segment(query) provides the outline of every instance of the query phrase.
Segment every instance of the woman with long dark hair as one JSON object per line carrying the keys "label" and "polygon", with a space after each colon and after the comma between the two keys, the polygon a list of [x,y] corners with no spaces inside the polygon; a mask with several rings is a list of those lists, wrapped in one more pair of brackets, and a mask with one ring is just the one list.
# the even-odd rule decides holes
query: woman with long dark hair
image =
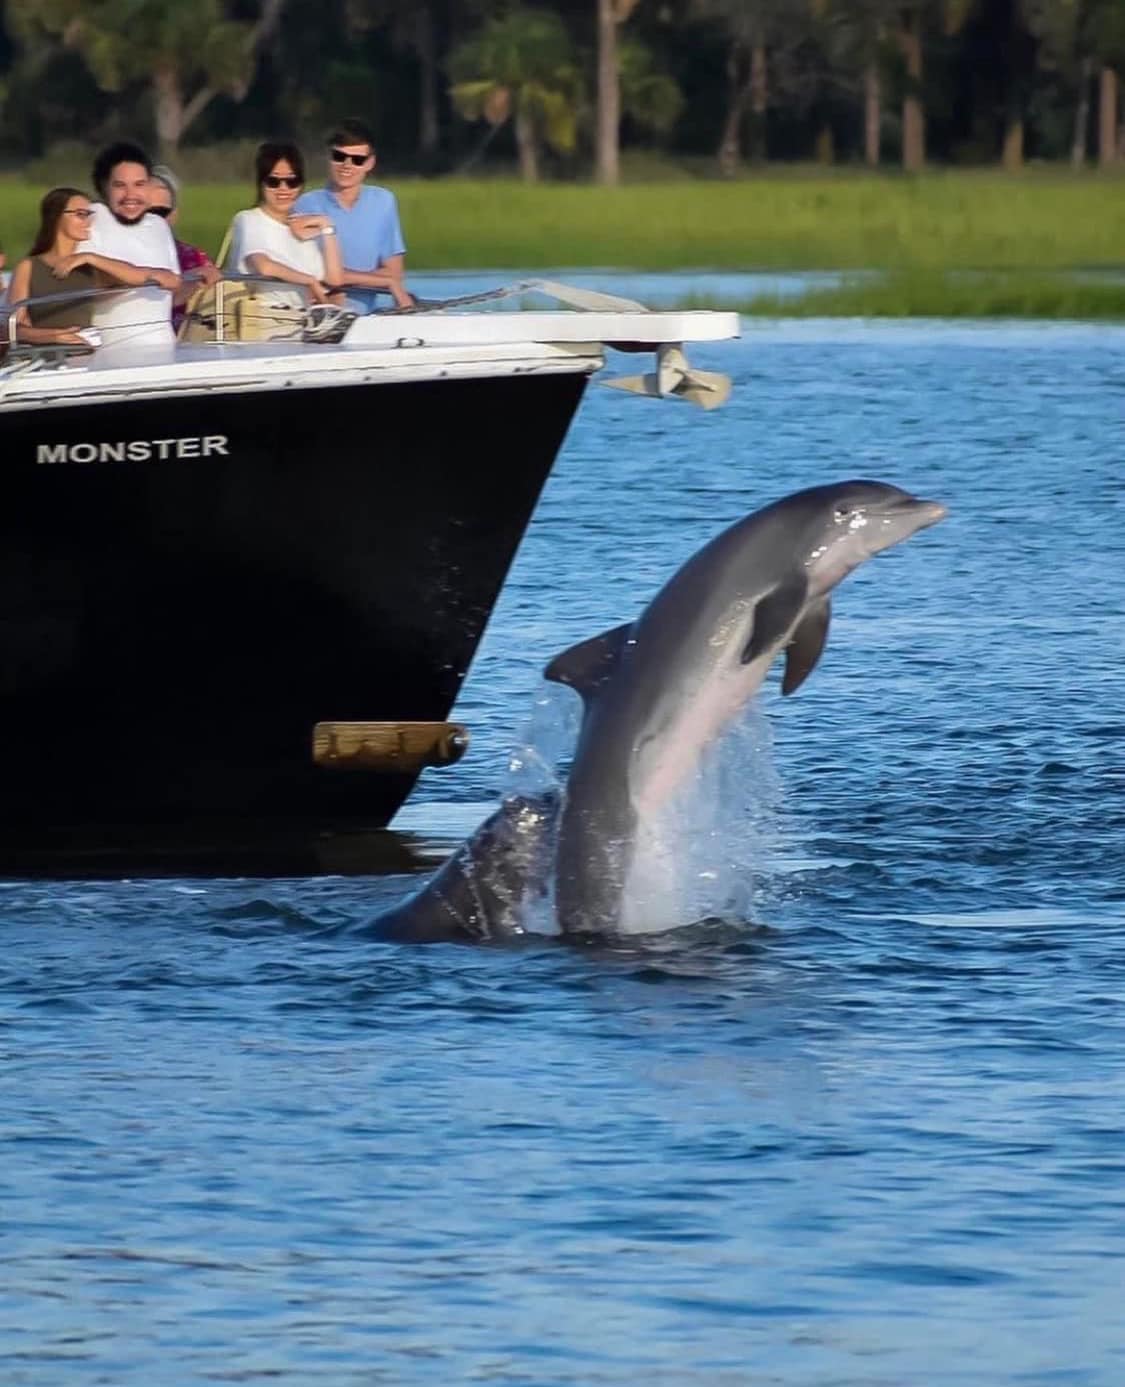
{"label": "woman with long dark hair", "polygon": [[[90,234],[90,221],[93,214],[89,198],[77,188],[61,187],[50,190],[40,203],[40,226],[28,255],[15,268],[8,294],[9,303],[101,288],[150,284],[154,271],[82,249]],[[83,334],[90,329],[95,299],[81,299],[25,304],[14,312],[14,331],[9,327],[9,334],[15,341],[41,345],[60,344],[88,347],[97,339]]]}
{"label": "woman with long dark hair", "polygon": [[[78,188],[60,187],[47,192],[40,204],[40,225],[27,258],[20,261],[13,272],[8,298],[12,302],[98,287],[93,270],[84,265],[74,268],[60,278],[55,269],[63,260],[72,257],[89,234],[90,201]],[[90,328],[93,300],[80,300],[28,305],[17,309],[14,315],[14,340],[34,344],[64,344],[89,347],[89,342],[80,335],[80,330]]]}

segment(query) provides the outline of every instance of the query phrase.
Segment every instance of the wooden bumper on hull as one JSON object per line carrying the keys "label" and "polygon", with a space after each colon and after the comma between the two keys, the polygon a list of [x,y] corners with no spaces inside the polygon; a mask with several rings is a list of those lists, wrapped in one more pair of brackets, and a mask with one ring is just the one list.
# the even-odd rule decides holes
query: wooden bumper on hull
{"label": "wooden bumper on hull", "polygon": [[419,722],[320,722],[314,727],[312,745],[313,760],[317,766],[332,770],[354,770],[418,774],[423,768],[451,765],[461,758],[469,743],[469,732],[463,725],[448,722],[423,721]]}

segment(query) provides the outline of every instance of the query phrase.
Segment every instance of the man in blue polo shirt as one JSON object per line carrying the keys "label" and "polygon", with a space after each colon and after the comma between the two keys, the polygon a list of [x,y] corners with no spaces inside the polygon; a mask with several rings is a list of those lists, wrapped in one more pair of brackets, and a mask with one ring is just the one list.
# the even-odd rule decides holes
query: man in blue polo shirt
{"label": "man in blue polo shirt", "polygon": [[303,239],[322,230],[325,219],[335,228],[347,285],[346,308],[365,314],[375,309],[378,293],[389,294],[397,307],[411,307],[414,301],[404,285],[405,251],[395,195],[385,188],[363,183],[376,164],[373,134],[362,121],[347,119],[339,123],[329,139],[328,184],[323,188],[306,192],[296,201],[290,220],[294,234]]}

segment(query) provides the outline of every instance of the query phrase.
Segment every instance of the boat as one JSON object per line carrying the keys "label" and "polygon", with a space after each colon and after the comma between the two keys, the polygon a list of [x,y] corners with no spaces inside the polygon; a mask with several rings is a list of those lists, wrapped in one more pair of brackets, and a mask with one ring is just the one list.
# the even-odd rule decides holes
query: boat
{"label": "boat", "polygon": [[[456,763],[469,732],[448,720],[495,602],[575,412],[611,345],[654,354],[650,372],[611,382],[635,393],[717,405],[728,389],[723,377],[690,367],[687,345],[737,336],[736,314],[648,311],[640,305],[540,281],[489,294],[361,317],[311,308],[276,331],[236,338],[221,284],[173,348],[139,351],[123,340],[90,351],[22,346],[12,318],[0,371],[0,528],[0,874],[8,876],[367,871],[400,861],[401,842],[385,831],[425,766]],[[531,295],[554,297],[551,309],[527,309]],[[247,298],[237,278],[225,292]]]}

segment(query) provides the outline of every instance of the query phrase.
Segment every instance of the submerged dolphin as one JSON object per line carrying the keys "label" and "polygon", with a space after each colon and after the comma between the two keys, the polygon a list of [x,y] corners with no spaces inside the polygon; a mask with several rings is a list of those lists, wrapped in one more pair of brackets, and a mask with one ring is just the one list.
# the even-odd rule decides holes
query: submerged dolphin
{"label": "submerged dolphin", "polygon": [[379,938],[404,942],[450,942],[469,939],[479,942],[512,939],[524,934],[524,914],[536,894],[543,896],[551,871],[550,849],[559,806],[559,796],[549,792],[539,797],[510,795],[446,861],[431,880],[419,892],[377,918],[374,928]]}
{"label": "submerged dolphin", "polygon": [[880,482],[852,481],[806,489],[753,513],[715,538],[678,570],[634,623],[626,624],[565,651],[548,665],[545,677],[575,688],[583,698],[584,715],[563,804],[549,796],[537,801],[515,798],[506,801],[418,894],[375,922],[380,936],[413,940],[506,938],[524,932],[521,914],[529,898],[546,893],[554,832],[558,838],[554,863],[557,922],[562,934],[577,937],[621,933],[637,837],[696,767],[702,754],[755,694],[778,652],[787,652],[782,694],[792,694],[814,669],[828,636],[830,591],[862,561],[944,518],[945,508]]}

